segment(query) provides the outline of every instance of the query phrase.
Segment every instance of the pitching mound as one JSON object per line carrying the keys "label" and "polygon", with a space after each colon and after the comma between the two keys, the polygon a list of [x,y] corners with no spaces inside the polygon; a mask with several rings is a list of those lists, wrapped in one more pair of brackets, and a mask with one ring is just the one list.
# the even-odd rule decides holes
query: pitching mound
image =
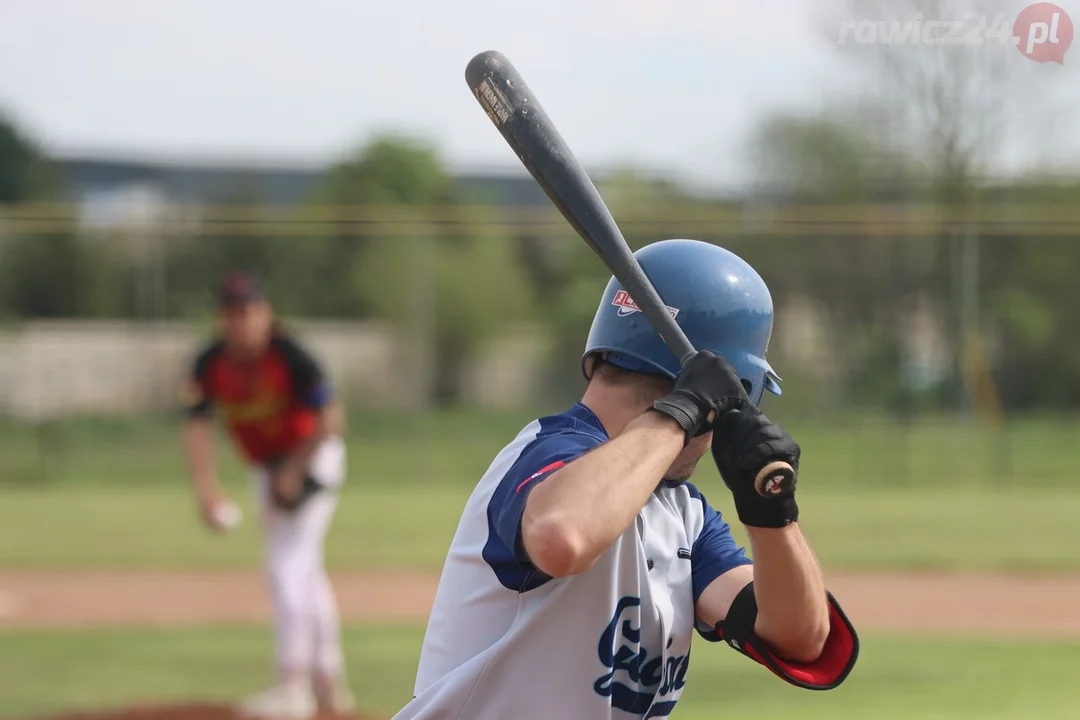
{"label": "pitching mound", "polygon": [[[72,713],[51,717],[46,720],[241,720],[234,708],[222,705],[204,704],[190,704],[188,705],[152,706],[134,707],[120,710],[89,713]],[[375,716],[361,713],[343,716],[321,716],[316,720],[386,720]]]}

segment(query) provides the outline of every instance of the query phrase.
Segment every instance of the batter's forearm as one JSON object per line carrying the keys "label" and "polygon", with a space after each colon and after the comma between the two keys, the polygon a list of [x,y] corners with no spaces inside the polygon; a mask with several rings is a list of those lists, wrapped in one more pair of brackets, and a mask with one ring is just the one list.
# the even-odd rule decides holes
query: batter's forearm
{"label": "batter's forearm", "polygon": [[522,521],[522,537],[525,549],[533,563],[547,574],[557,577],[577,574],[588,569],[632,523],[660,483],[684,444],[686,433],[673,421],[664,415],[649,412],[633,422],[616,438],[568,464],[532,490],[526,505]]}
{"label": "batter's forearm", "polygon": [[828,605],[821,569],[798,525],[792,524],[782,529],[747,528],[754,560],[754,585],[758,611],[755,632],[782,656],[792,661],[811,662],[819,656],[827,638],[830,625]]}

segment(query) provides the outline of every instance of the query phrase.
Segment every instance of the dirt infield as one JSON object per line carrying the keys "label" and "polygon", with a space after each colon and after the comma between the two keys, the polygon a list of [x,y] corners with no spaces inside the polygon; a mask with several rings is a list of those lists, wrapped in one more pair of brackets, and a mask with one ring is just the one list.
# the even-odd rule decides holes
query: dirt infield
{"label": "dirt infield", "polygon": [[[270,607],[262,576],[254,572],[189,572],[30,571],[0,573],[0,629],[42,629],[114,626],[176,626],[269,621]],[[1020,577],[997,575],[832,574],[827,582],[861,632],[982,635],[992,631],[996,637],[1008,635],[1025,638],[1080,638],[1080,576],[1054,577]],[[421,623],[426,619],[438,580],[436,575],[400,573],[340,573],[333,576],[342,613],[347,622]],[[107,714],[69,714],[49,720],[237,720],[232,708],[213,705],[132,708]],[[375,720],[371,716],[359,715],[344,720]]]}
{"label": "dirt infield", "polygon": [[62,715],[65,720],[98,720],[102,718],[108,718],[112,720],[186,720],[194,716],[204,720],[231,720],[235,714],[230,710],[217,705],[207,704],[193,704],[185,707],[152,706],[134,707],[121,711],[114,711],[106,714],[98,713],[77,713]]}
{"label": "dirt infield", "polygon": [[[268,621],[270,607],[262,576],[255,572],[108,572],[31,571],[0,573],[0,628],[73,628],[116,625],[173,627],[185,625]],[[832,574],[827,582],[860,630],[873,632],[979,634],[993,629],[994,634],[1045,638],[1080,637],[1080,576],[1031,576],[884,573],[880,574]],[[422,623],[427,618],[438,579],[436,575],[409,573],[335,573],[334,580],[343,617],[348,622]]]}
{"label": "dirt infield", "polygon": [[[226,706],[207,704],[193,704],[189,705],[155,706],[136,707],[118,711],[95,713],[71,713],[52,717],[42,720],[241,720],[235,710]],[[348,716],[322,715],[314,720],[383,720],[374,716],[362,714],[356,714]]]}

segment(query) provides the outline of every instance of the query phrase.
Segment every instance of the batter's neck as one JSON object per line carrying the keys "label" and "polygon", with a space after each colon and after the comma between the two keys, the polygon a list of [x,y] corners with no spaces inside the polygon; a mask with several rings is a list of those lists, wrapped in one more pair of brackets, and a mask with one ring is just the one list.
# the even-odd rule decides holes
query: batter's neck
{"label": "batter's neck", "polygon": [[597,416],[609,437],[613,438],[621,434],[628,424],[646,412],[655,400],[642,395],[639,388],[616,385],[610,385],[593,380],[587,389],[581,401],[588,408]]}

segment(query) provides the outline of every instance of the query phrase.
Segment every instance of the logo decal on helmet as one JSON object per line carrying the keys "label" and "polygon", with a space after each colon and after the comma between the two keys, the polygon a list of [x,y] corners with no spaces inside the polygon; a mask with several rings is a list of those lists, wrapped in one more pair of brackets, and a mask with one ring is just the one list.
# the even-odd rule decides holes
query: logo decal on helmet
{"label": "logo decal on helmet", "polygon": [[[635,313],[640,312],[640,309],[626,290],[620,290],[616,292],[611,304],[619,308],[617,313],[619,317],[625,317]],[[678,317],[679,309],[667,306],[667,310],[669,311],[673,318]]]}

